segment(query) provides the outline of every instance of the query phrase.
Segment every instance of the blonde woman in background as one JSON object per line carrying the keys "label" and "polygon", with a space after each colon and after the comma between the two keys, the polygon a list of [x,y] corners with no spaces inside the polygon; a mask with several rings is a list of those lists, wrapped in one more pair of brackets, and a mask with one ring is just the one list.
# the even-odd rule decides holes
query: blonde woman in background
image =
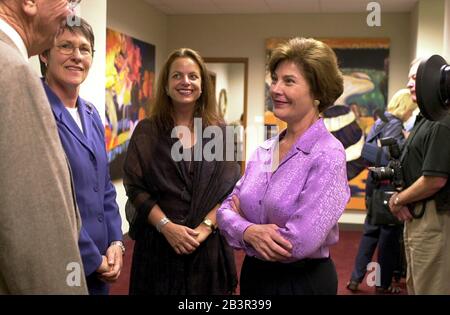
{"label": "blonde woman in background", "polygon": [[[391,285],[393,276],[395,271],[402,268],[401,263],[400,241],[403,225],[398,222],[394,222],[391,224],[377,224],[373,219],[372,214],[368,212],[364,224],[363,234],[355,261],[355,265],[350,280],[347,285],[347,289],[354,292],[358,291],[358,287],[364,278],[367,269],[367,265],[372,261],[372,257],[378,244],[378,261],[381,271],[381,285],[376,288],[376,292],[383,294],[400,293],[400,288]],[[408,89],[402,89],[395,93],[388,105],[387,110],[373,125],[366,139],[365,149],[372,146],[371,154],[366,154],[364,148],[362,156],[368,160],[370,165],[381,166],[385,166],[388,159],[388,150],[379,146],[379,139],[390,137],[396,139],[400,147],[404,144],[406,133],[402,124],[410,118],[417,105],[413,100]],[[366,183],[366,207],[369,209],[372,198],[373,189],[376,184],[369,173]],[[378,151],[385,157],[380,159],[380,164],[376,163],[375,161]]]}

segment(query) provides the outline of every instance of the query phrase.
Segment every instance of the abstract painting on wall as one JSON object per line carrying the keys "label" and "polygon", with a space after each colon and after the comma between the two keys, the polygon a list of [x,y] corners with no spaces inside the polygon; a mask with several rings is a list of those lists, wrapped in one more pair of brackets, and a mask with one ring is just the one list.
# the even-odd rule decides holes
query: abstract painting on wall
{"label": "abstract painting on wall", "polygon": [[107,28],[106,61],[106,125],[105,130],[106,146],[110,167],[111,179],[117,179],[122,178],[122,166],[131,135],[138,122],[145,117],[152,94],[155,74],[155,46],[136,39],[122,33]]}
{"label": "abstract painting on wall", "polygon": [[[367,171],[361,153],[365,137],[379,114],[385,110],[388,98],[389,54],[390,40],[383,38],[379,39],[373,38],[369,39],[349,38],[336,39],[328,38],[317,38],[330,46],[337,55],[339,65],[344,77],[344,91],[334,105],[322,113],[326,127],[331,132],[340,140],[346,149],[347,167],[347,175],[352,194],[352,198],[347,206],[348,210],[365,210],[365,197],[364,193]],[[272,111],[273,107],[269,92],[271,80],[268,68],[268,63],[272,50],[280,44],[286,42],[289,38],[269,38],[266,42],[265,108],[265,123],[268,127],[283,128],[284,124],[275,118]]]}

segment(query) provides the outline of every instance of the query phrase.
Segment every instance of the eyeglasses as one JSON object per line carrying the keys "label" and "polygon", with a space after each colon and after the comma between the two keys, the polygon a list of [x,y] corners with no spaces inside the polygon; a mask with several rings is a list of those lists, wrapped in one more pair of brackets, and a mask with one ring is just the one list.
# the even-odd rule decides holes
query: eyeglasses
{"label": "eyeglasses", "polygon": [[79,50],[81,55],[86,56],[92,56],[95,51],[88,46],[75,46],[69,43],[64,43],[56,46],[61,53],[65,55],[72,55],[77,47]]}
{"label": "eyeglasses", "polygon": [[68,5],[70,9],[74,9],[81,1],[82,0],[67,0]]}

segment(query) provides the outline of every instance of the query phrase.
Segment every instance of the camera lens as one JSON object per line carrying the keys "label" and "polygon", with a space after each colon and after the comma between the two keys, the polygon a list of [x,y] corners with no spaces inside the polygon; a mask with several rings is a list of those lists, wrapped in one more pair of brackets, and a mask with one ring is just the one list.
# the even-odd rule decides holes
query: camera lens
{"label": "camera lens", "polygon": [[394,175],[394,169],[389,167],[374,167],[369,169],[372,171],[372,175],[374,179],[378,181],[385,180],[389,180],[393,179]]}

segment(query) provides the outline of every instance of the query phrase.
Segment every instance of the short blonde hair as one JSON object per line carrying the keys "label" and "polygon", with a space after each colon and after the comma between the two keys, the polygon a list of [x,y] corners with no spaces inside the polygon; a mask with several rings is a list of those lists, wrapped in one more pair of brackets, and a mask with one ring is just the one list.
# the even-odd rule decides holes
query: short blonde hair
{"label": "short blonde hair", "polygon": [[398,91],[394,94],[389,103],[387,107],[387,111],[393,115],[397,117],[403,121],[405,121],[405,115],[408,111],[412,111],[411,112],[417,108],[417,103],[413,101],[410,90],[405,88]]}

